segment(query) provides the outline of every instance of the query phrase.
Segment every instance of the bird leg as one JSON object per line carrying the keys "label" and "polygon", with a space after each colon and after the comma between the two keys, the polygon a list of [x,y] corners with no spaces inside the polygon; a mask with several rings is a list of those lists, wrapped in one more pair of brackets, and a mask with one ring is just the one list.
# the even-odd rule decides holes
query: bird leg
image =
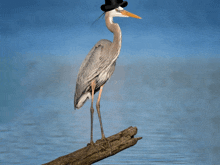
{"label": "bird leg", "polygon": [[93,146],[94,145],[93,138],[93,115],[94,111],[93,106],[94,94],[96,83],[94,79],[91,83],[92,95],[91,106],[90,110],[91,114],[91,138],[90,142]]}
{"label": "bird leg", "polygon": [[100,101],[103,88],[104,85],[100,87],[100,89],[98,99],[96,104],[96,108],[98,113],[99,120],[101,129],[102,139],[105,139],[105,137],[103,129],[101,117],[100,108]]}
{"label": "bird leg", "polygon": [[[96,108],[97,110],[100,123],[102,138],[100,138],[106,142],[108,142],[110,149],[111,147],[111,146],[110,142],[106,139],[104,133],[102,123],[100,109],[100,102],[102,91],[104,86],[103,84],[100,88],[98,99],[96,104]],[[110,154],[112,154],[112,149],[111,149]]]}

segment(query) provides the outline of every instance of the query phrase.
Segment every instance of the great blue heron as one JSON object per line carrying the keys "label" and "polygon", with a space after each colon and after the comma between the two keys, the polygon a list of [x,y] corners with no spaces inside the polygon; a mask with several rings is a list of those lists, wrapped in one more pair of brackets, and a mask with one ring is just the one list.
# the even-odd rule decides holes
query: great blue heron
{"label": "great blue heron", "polygon": [[113,42],[103,39],[98,42],[91,50],[86,57],[81,65],[77,78],[76,85],[74,100],[74,107],[78,109],[82,107],[86,100],[91,98],[91,109],[90,107],[91,115],[91,138],[90,143],[94,145],[93,138],[93,115],[94,111],[93,106],[94,94],[100,90],[98,97],[96,107],[98,114],[101,130],[102,139],[105,139],[101,118],[100,109],[100,101],[103,88],[104,85],[114,72],[117,58],[118,58],[120,52],[122,39],[121,32],[119,25],[113,22],[113,17],[132,17],[140,19],[142,18],[121,8],[127,6],[127,2],[120,0],[106,0],[106,4],[101,6],[101,8],[105,13],[105,20],[107,28],[114,34]]}

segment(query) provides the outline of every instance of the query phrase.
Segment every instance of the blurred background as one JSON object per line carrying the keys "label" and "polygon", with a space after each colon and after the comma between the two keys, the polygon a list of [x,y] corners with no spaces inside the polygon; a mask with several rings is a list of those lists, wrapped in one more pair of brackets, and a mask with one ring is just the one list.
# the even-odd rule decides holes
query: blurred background
{"label": "blurred background", "polygon": [[[115,72],[104,88],[101,101],[101,109],[104,131],[107,137],[131,126],[135,126],[139,129],[137,137],[144,137],[135,146],[95,164],[182,164],[217,165],[220,160],[220,65],[220,2],[216,0],[128,0],[128,5],[125,9],[142,17],[141,20],[130,18],[114,18],[114,22],[119,23],[122,31],[122,47]],[[91,25],[102,13],[100,7],[105,1],[43,0],[1,0],[0,7],[0,164],[15,165],[42,164],[86,146],[90,139],[90,104],[89,100],[80,110],[74,110],[73,101],[76,77],[80,66],[83,60],[92,47],[101,39],[113,40],[113,34],[107,30],[103,17]],[[94,113],[94,140],[101,138],[100,128],[97,113]]]}

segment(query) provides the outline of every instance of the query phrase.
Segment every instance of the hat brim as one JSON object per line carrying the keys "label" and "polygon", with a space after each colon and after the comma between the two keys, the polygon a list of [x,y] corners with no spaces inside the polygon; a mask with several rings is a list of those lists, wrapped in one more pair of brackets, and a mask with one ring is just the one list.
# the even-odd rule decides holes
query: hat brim
{"label": "hat brim", "polygon": [[127,1],[123,1],[122,3],[114,5],[105,5],[105,4],[101,6],[101,10],[105,12],[112,10],[120,6],[122,7],[126,7],[128,4],[128,2]]}

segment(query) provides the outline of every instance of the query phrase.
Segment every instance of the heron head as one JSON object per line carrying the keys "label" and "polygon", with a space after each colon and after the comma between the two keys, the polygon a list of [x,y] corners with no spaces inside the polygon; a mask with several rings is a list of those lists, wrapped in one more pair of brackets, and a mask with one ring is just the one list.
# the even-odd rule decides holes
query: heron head
{"label": "heron head", "polygon": [[131,17],[139,19],[140,19],[142,18],[138,16],[125,10],[120,6],[112,10],[108,11],[110,17]]}

